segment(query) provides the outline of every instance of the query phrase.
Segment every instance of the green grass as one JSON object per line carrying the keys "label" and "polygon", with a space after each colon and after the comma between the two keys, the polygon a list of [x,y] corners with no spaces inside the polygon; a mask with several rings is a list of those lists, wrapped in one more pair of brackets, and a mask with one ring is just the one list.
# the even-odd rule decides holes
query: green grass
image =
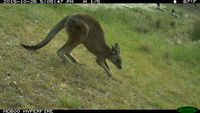
{"label": "green grass", "polygon": [[[165,4],[167,12],[162,12],[154,8],[144,9],[140,8],[112,9],[107,9],[101,6],[95,10],[85,8],[80,5],[50,5],[46,4],[28,5],[0,5],[1,14],[0,19],[0,84],[0,109],[14,109],[18,108],[25,109],[175,109],[181,106],[191,106],[200,107],[200,100],[199,96],[200,92],[199,86],[200,74],[200,42],[191,40],[193,29],[193,23],[199,16],[198,9],[186,10],[184,6]],[[116,42],[118,42],[121,48],[121,54],[123,66],[123,70],[117,70],[115,66],[109,62],[114,75],[110,79],[106,74],[95,62],[95,56],[88,52],[81,44],[76,48],[72,52],[81,63],[86,64],[85,66],[66,66],[56,54],[57,49],[62,46],[67,39],[66,32],[62,31],[45,47],[36,51],[29,51],[21,47],[20,43],[32,44],[37,43],[42,40],[53,26],[63,17],[67,15],[80,12],[89,14],[95,17],[100,23],[104,30],[107,43],[110,46]],[[181,17],[177,19],[169,14],[172,7]]]}

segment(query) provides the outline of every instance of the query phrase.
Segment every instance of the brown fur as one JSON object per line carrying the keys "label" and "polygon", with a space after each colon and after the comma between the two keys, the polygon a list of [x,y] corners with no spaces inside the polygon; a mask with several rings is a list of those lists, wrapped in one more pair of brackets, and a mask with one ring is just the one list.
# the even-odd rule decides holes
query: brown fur
{"label": "brown fur", "polygon": [[59,49],[57,53],[60,58],[64,60],[65,63],[70,64],[70,63],[66,57],[66,56],[71,60],[76,63],[79,63],[77,59],[72,56],[71,52],[77,45],[82,44],[92,53],[97,56],[97,61],[96,59],[97,64],[103,68],[109,76],[113,76],[112,75],[111,71],[106,61],[106,59],[110,60],[113,64],[115,64],[118,69],[122,69],[121,63],[120,52],[120,48],[118,44],[117,43],[111,48],[108,47],[105,41],[103,29],[101,27],[98,21],[94,18],[87,14],[74,14],[67,16],[60,21],[50,32],[43,41],[36,45],[30,46],[25,45],[21,44],[24,48],[36,50],[46,45],[61,29],[65,28],[68,34],[68,39],[66,43]]}

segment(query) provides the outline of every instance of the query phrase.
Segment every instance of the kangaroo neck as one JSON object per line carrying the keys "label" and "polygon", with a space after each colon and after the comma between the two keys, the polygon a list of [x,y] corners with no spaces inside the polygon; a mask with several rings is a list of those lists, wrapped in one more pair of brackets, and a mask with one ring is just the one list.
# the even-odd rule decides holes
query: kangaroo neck
{"label": "kangaroo neck", "polygon": [[102,57],[107,58],[111,53],[111,49],[107,46],[106,46],[100,50],[89,50],[90,52],[99,57]]}

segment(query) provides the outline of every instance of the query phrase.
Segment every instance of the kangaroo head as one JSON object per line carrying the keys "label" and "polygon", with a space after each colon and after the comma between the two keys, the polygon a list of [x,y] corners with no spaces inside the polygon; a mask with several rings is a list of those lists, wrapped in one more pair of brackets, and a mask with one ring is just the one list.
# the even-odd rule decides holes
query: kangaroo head
{"label": "kangaroo head", "polygon": [[118,69],[122,69],[121,59],[120,54],[120,48],[118,44],[119,43],[115,43],[114,47],[112,44],[111,53],[108,58],[114,65],[115,63],[115,65]]}

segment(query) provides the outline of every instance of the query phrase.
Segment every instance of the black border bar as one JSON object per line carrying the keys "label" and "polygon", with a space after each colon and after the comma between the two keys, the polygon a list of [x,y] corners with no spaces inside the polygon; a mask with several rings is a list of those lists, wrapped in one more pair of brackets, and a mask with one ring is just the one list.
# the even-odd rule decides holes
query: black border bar
{"label": "black border bar", "polygon": [[[67,113],[73,112],[71,113],[83,112],[87,113],[94,112],[102,112],[100,113],[104,112],[102,113],[109,112],[118,112],[122,113],[121,112],[142,113],[142,112],[147,113],[154,113],[159,112],[164,113],[162,112],[173,113],[185,113],[183,112],[179,112],[178,110],[174,109],[173,110],[171,109],[166,110],[162,109],[159,110],[159,109],[144,110],[140,109],[141,110],[127,109],[105,109],[101,110],[95,109],[96,110],[91,109],[87,109],[71,110],[62,110],[54,109],[56,110],[40,109],[34,109],[36,110],[32,109],[33,110],[27,109],[13,109],[7,110],[3,109],[5,110],[0,109],[0,113],[58,113],[69,112]],[[200,113],[199,109],[197,112],[186,112],[189,113]]]}
{"label": "black border bar", "polygon": [[48,4],[53,3],[68,3],[66,4],[75,3],[80,3],[91,4],[106,3],[184,3],[184,1],[187,1],[189,3],[199,3],[200,1],[200,0],[1,0],[1,3],[50,3]]}
{"label": "black border bar", "polygon": [[58,113],[69,112],[67,113],[73,112],[71,113],[84,112],[88,113],[93,112],[107,112],[105,111],[110,112],[114,112],[112,111],[117,112],[130,112],[139,113],[143,112],[148,113],[160,112],[162,113],[166,111],[166,112],[173,113],[180,113],[176,110],[131,110],[127,109],[126,111],[126,109],[122,110],[123,109],[117,110],[89,110],[87,109],[83,110],[85,109],[81,110],[49,110],[45,109],[41,110],[43,109],[39,110],[40,109],[36,110],[32,110],[34,109],[30,110],[26,109],[22,110],[23,109],[9,110],[2,110],[1,108],[0,113]]}

